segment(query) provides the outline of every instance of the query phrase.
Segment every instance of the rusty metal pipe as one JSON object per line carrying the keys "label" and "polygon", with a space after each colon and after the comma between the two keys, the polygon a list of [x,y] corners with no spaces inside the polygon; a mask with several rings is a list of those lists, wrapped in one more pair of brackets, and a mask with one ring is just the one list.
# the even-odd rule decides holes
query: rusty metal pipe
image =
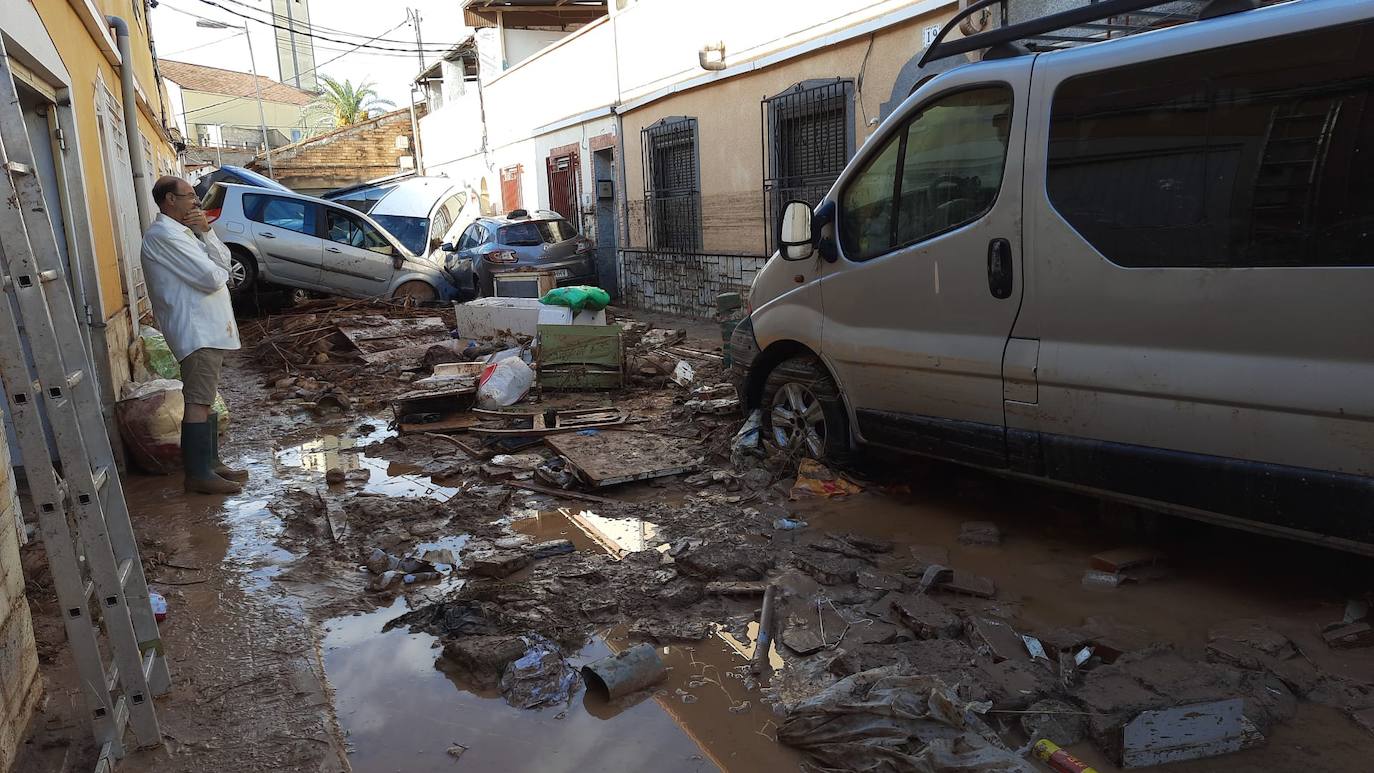
{"label": "rusty metal pipe", "polygon": [[611,701],[653,685],[666,678],[666,669],[654,646],[646,643],[641,643],[616,654],[588,664],[581,669],[581,675],[588,689],[603,692]]}
{"label": "rusty metal pipe", "polygon": [[762,674],[769,663],[769,653],[771,649],[774,620],[773,606],[776,593],[776,585],[770,583],[766,588],[760,615],[759,628],[751,661],[751,672],[756,675]]}

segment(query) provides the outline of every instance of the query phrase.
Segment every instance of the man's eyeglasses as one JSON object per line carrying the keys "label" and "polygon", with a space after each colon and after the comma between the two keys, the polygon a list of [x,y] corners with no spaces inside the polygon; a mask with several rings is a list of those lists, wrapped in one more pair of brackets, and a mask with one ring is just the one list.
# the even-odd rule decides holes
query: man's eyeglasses
{"label": "man's eyeglasses", "polygon": [[174,192],[170,194],[173,197],[179,199],[188,198],[194,198],[198,196],[194,191],[187,193],[178,193]]}

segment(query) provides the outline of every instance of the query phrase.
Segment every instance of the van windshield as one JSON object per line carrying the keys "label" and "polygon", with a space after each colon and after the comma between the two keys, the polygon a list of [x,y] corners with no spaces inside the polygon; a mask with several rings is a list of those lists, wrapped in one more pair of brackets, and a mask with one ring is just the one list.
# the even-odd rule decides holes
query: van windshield
{"label": "van windshield", "polygon": [[373,215],[373,219],[391,234],[415,256],[424,256],[429,252],[426,241],[429,230],[429,219],[421,217],[411,217],[395,215]]}

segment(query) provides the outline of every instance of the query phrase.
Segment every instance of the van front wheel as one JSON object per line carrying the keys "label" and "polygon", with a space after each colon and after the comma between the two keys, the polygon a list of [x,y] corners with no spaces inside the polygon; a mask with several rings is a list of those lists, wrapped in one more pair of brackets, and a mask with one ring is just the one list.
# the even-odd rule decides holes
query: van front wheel
{"label": "van front wheel", "polygon": [[839,461],[848,455],[849,445],[847,418],[837,387],[825,368],[812,356],[787,359],[772,369],[765,381],[762,398],[764,438],[771,448],[780,452],[805,456],[827,461]]}

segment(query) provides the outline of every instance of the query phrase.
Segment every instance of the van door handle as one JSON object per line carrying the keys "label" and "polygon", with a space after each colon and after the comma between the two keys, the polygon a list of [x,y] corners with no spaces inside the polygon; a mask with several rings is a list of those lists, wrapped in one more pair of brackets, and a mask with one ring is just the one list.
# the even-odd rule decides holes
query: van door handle
{"label": "van door handle", "polygon": [[334,253],[341,253],[341,250],[337,248],[331,247],[327,248],[325,250]]}
{"label": "van door handle", "polygon": [[262,237],[268,239],[272,239],[276,238],[275,235],[269,232],[266,232],[261,234]]}
{"label": "van door handle", "polygon": [[1011,246],[1008,240],[1003,238],[998,238],[991,241],[988,248],[988,281],[991,294],[998,299],[1005,299],[1011,296],[1013,285],[1013,270]]}

